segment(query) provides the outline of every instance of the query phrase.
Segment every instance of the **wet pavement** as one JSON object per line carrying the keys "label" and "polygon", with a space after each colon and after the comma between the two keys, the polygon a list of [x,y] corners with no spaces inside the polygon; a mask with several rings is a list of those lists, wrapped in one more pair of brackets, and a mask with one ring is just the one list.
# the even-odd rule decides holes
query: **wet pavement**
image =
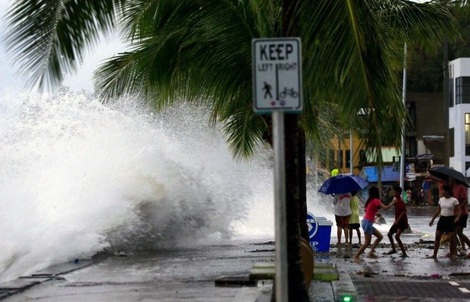
{"label": "wet pavement", "polygon": [[[339,280],[332,282],[334,300],[342,302],[341,297],[355,297],[352,301],[443,301],[470,301],[470,260],[465,257],[459,257],[455,259],[450,259],[445,257],[449,247],[443,246],[440,250],[438,259],[429,259],[425,257],[431,253],[432,243],[425,241],[407,245],[408,258],[400,258],[399,253],[392,255],[383,255],[390,250],[389,244],[383,244],[377,249],[378,259],[363,258],[362,262],[356,263],[352,258],[356,249],[346,249],[336,252],[334,247],[330,253],[321,257],[317,255],[316,261],[322,261],[335,264],[338,270]],[[353,285],[353,289],[343,290],[335,287],[335,282]],[[329,301],[313,295],[312,301]],[[314,281],[313,287],[319,283]]]}
{"label": "wet pavement", "polygon": [[[254,301],[264,294],[268,294],[272,287],[272,282],[268,280],[256,282],[247,286],[218,286],[215,281],[220,278],[225,277],[243,276],[247,279],[248,273],[256,262],[274,262],[273,243],[265,244],[239,243],[231,245],[202,247],[163,251],[159,251],[158,255],[150,254],[129,255],[124,257],[116,256],[109,256],[102,259],[93,259],[93,264],[80,268],[81,262],[64,264],[64,273],[62,273],[60,264],[51,272],[29,276],[23,276],[23,280],[35,277],[34,282],[41,281],[31,286],[19,287],[15,292],[9,287],[4,287],[0,283],[0,293],[4,293],[4,301],[65,301],[69,302],[98,301],[238,301]],[[72,271],[67,267],[76,265],[77,269]],[[44,276],[44,280],[39,280],[36,276]]]}
{"label": "wet pavement", "polygon": [[[402,240],[407,250],[408,258],[400,257],[401,252],[396,244],[397,254],[386,255],[390,250],[389,240],[386,235],[390,225],[377,226],[385,237],[375,252],[379,259],[370,259],[366,257],[368,250],[362,255],[362,261],[358,262],[353,261],[353,257],[357,249],[356,245],[337,248],[336,243],[336,238],[332,238],[332,244],[329,253],[317,254],[315,260],[335,264],[338,270],[339,280],[332,282],[334,301],[345,301],[342,297],[352,297],[352,301],[470,301],[470,260],[463,256],[456,259],[450,259],[446,257],[449,249],[447,244],[441,245],[437,260],[425,258],[432,253],[435,228],[428,225],[435,209],[431,207],[408,208],[411,232],[402,234]],[[315,290],[311,301],[327,301],[328,297],[315,296]],[[393,219],[393,211],[384,214],[386,221],[391,223]],[[353,290],[348,289],[344,290],[334,283],[352,285]],[[320,283],[314,282],[313,287]],[[357,242],[354,236],[353,243]],[[465,229],[466,234],[469,229]]]}
{"label": "wet pavement", "polygon": [[[0,298],[7,302],[18,301],[190,301],[270,301],[273,280],[250,280],[250,270],[259,263],[274,263],[274,244],[267,242],[235,242],[228,245],[199,247],[175,250],[159,251],[158,255],[150,254],[98,257],[89,261],[81,260],[56,266],[10,282],[0,284]],[[385,238],[377,250],[378,259],[363,258],[358,264],[352,260],[357,246],[336,247],[336,238],[332,236],[330,251],[326,253],[317,253],[315,257],[316,279],[310,283],[309,294],[312,301],[377,301],[470,301],[470,260],[465,257],[451,259],[444,257],[448,250],[448,245],[441,246],[437,260],[425,258],[433,251],[434,227],[427,226],[435,208],[409,208],[411,232],[402,236],[409,257],[401,258],[399,254],[383,255],[390,250],[388,239],[385,235],[389,225],[379,226]],[[334,280],[322,280],[320,264],[335,268],[336,276]],[[389,211],[384,216],[387,221],[393,221],[393,212]],[[353,243],[358,240],[353,236]]]}

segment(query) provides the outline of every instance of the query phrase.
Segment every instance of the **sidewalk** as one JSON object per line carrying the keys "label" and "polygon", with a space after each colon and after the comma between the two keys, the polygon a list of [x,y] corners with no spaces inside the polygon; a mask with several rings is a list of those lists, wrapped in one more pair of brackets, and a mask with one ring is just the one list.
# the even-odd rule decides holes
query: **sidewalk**
{"label": "sidewalk", "polygon": [[[432,250],[433,241],[421,241],[414,243],[408,244],[408,257],[403,259],[396,254],[392,255],[384,255],[390,250],[388,244],[382,244],[377,248],[378,259],[364,259],[358,263],[354,262],[352,258],[357,248],[349,246],[338,251],[337,247],[332,247],[330,252],[316,254],[315,261],[314,277],[309,289],[310,301],[427,301],[470,301],[470,259],[463,257],[453,260],[443,257],[434,260],[425,258]],[[264,263],[259,263],[254,265],[251,273],[255,278],[260,277],[274,276],[274,264]],[[443,255],[447,254],[448,247],[444,245],[439,252]]]}
{"label": "sidewalk", "polygon": [[207,302],[230,301],[240,302],[255,301],[264,297],[269,297],[273,281],[266,280],[233,286],[221,286],[215,282],[221,278],[241,276],[246,280],[253,263],[274,261],[273,243],[241,243],[217,246],[202,246],[163,251],[159,251],[123,256],[108,255],[104,257],[88,260],[73,261],[46,269],[31,275],[24,276],[12,281],[0,283],[0,300],[7,302],[39,301],[44,302],[93,302],[114,301],[118,302],[137,301],[194,301]]}
{"label": "sidewalk", "polygon": [[463,257],[452,260],[443,256],[448,252],[448,246],[444,246],[438,251],[441,256],[437,260],[426,259],[426,255],[431,254],[433,241],[421,241],[407,245],[408,258],[400,258],[399,253],[391,255],[383,255],[390,250],[388,244],[381,244],[375,252],[380,255],[378,259],[363,258],[358,264],[351,259],[357,249],[349,247],[341,250],[333,247],[330,252],[316,257],[316,261],[322,261],[333,264],[338,269],[338,280],[331,281],[332,296],[333,300],[324,299],[326,294],[321,292],[327,287],[319,281],[312,282],[310,292],[312,301],[444,301],[470,301],[470,259]]}
{"label": "sidewalk", "polygon": [[[103,259],[79,260],[51,267],[28,276],[24,276],[16,280],[0,284],[0,301],[10,302],[34,300],[43,302],[106,301],[201,301],[269,302],[272,292],[272,281],[274,266],[274,254],[272,242],[263,245],[257,244],[223,246],[217,247],[212,246],[181,251],[170,251],[166,254],[152,255],[137,255],[126,257],[116,257],[110,256]],[[396,254],[389,256],[383,254],[390,250],[388,244],[381,244],[377,250],[380,259],[365,259],[359,263],[352,261],[352,256],[357,248],[350,246],[339,250],[333,245],[328,253],[316,253],[315,258],[314,280],[310,283],[309,294],[313,301],[470,301],[470,259],[460,258],[453,260],[443,257],[433,260],[424,258],[431,252],[432,241],[422,241],[406,244],[409,257],[403,259]],[[271,276],[266,275],[262,278],[249,278],[253,271],[262,268],[271,271]],[[445,246],[439,251],[439,255],[445,255],[449,249]]]}

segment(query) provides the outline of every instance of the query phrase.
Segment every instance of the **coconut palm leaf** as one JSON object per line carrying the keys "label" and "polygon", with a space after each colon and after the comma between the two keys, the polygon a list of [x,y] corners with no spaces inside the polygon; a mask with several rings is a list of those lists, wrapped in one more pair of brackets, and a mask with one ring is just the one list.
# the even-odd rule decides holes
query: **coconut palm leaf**
{"label": "coconut palm leaf", "polygon": [[[232,148],[245,148],[235,154],[248,154],[261,138],[260,134],[269,127],[266,120],[253,114],[251,110],[251,50],[250,42],[252,38],[278,36],[282,25],[280,4],[270,0],[241,1],[237,0],[179,0],[99,0],[92,1],[17,1],[9,11],[10,35],[9,41],[10,49],[15,52],[22,71],[30,74],[30,84],[54,86],[62,80],[63,74],[74,69],[80,63],[84,50],[95,43],[99,33],[116,24],[116,16],[121,20],[123,37],[129,44],[127,50],[109,59],[96,74],[96,88],[106,101],[127,94],[136,94],[159,109],[176,101],[208,103],[212,110],[212,121],[227,123],[226,131],[241,131],[227,134]],[[338,116],[336,120],[348,128],[357,127],[369,129],[365,145],[378,147],[386,141],[396,142],[400,136],[401,122],[404,112],[399,91],[401,86],[394,70],[399,70],[398,62],[402,62],[396,43],[419,41],[430,43],[444,34],[448,35],[457,29],[446,10],[438,5],[427,5],[401,0],[377,1],[339,1],[318,0],[314,1],[300,1],[289,30],[301,36],[303,46],[304,108],[302,122],[310,137],[318,139],[322,133],[318,126],[323,115],[319,109],[328,107],[320,104],[337,104]],[[368,108],[367,120],[355,114],[362,108]],[[256,125],[253,136],[247,133],[250,129],[241,125]],[[239,123],[234,120],[246,114],[246,120]],[[245,139],[250,139],[244,144],[240,143]]]}
{"label": "coconut palm leaf", "polygon": [[[291,1],[300,5],[286,13],[288,1],[256,0],[123,0],[117,3],[110,0],[80,1],[51,1],[48,12],[40,5],[37,12],[25,0],[13,5],[10,17],[13,30],[19,30],[10,41],[13,49],[20,51],[20,62],[25,70],[33,71],[32,82],[43,86],[49,79],[52,85],[61,81],[64,72],[75,67],[84,49],[95,41],[99,29],[106,30],[114,21],[114,12],[123,22],[122,34],[130,45],[126,52],[111,59],[103,65],[96,75],[98,91],[108,100],[128,93],[135,94],[158,107],[177,101],[206,102],[212,110],[212,120],[224,123],[230,144],[237,155],[251,153],[269,126],[266,119],[252,113],[251,78],[251,38],[276,37],[282,32],[298,35],[302,38],[305,109],[302,115],[303,126],[314,137],[318,137],[320,110],[329,102],[334,104],[340,116],[338,120],[347,126],[361,121],[356,112],[365,107],[368,134],[367,145],[379,146],[389,137],[392,141],[399,136],[404,109],[399,96],[398,80],[393,72],[395,52],[391,42],[394,36],[402,40],[401,29],[394,29],[392,20],[410,3],[403,1],[343,0]],[[286,153],[291,155],[292,165],[288,165],[289,178],[286,182],[286,198],[291,204],[305,201],[305,186],[301,179],[305,177],[305,169],[301,169],[304,159],[302,133],[296,130]],[[38,26],[42,17],[47,18],[46,28],[40,31],[45,41],[37,42],[34,28],[27,24],[31,15]],[[300,274],[294,273],[299,255],[298,251],[290,253],[289,282],[293,282]],[[290,219],[291,241],[298,236],[294,220]],[[297,119],[290,116],[285,120],[291,129],[297,129]],[[393,11],[384,9],[388,3],[404,5]],[[108,18],[94,22],[100,9]],[[291,295],[304,292],[305,288],[293,288]],[[293,206],[286,211],[291,219],[295,212]],[[289,247],[291,251],[296,248],[294,241]],[[44,1],[30,1],[35,4],[48,2]],[[83,14],[90,14],[82,21]]]}
{"label": "coconut palm leaf", "polygon": [[[450,17],[437,6],[432,7],[407,1],[314,1],[303,1],[300,5],[298,20],[300,20],[304,53],[309,53],[308,57],[304,57],[304,72],[305,96],[311,103],[306,103],[304,114],[304,124],[308,132],[318,131],[310,121],[315,118],[315,102],[331,102],[339,104],[339,114],[346,128],[351,128],[356,125],[369,131],[365,137],[365,145],[378,148],[386,142],[398,144],[401,134],[401,124],[405,113],[399,90],[401,86],[395,72],[397,53],[392,44],[397,41],[419,41],[421,34],[426,31],[422,19],[427,19],[435,30],[431,37],[437,38],[456,29],[456,25]],[[367,120],[360,118],[356,114],[362,108],[370,108]],[[398,22],[402,26],[397,29]]]}
{"label": "coconut palm leaf", "polygon": [[96,44],[101,33],[110,30],[114,25],[116,14],[125,0],[73,1],[57,0],[53,1],[45,0],[17,0],[7,12],[7,21],[9,25],[9,34],[6,39],[10,54],[15,57],[15,62],[19,67],[31,87],[38,85],[40,88],[47,87],[55,87],[63,80],[64,76],[77,68],[83,59],[84,50]]}
{"label": "coconut palm leaf", "polygon": [[[226,131],[239,130],[239,135],[228,132],[228,140],[236,155],[249,154],[261,139],[261,135],[266,129],[266,124],[261,117],[254,115],[252,108],[251,77],[251,39],[256,33],[255,19],[262,17],[252,11],[257,2],[223,1],[188,1],[190,5],[181,5],[185,1],[156,1],[159,5],[152,20],[138,14],[131,19],[139,21],[130,34],[133,40],[132,51],[111,58],[96,74],[98,92],[108,100],[130,93],[138,93],[158,107],[167,105],[175,100],[190,102],[208,102],[213,110],[213,122],[219,121],[227,124]],[[248,133],[251,129],[245,125],[257,125],[254,130],[255,135]],[[262,31],[273,21],[267,18],[268,25],[259,26]],[[189,9],[195,2],[197,8]],[[238,121],[243,116],[247,117]]]}

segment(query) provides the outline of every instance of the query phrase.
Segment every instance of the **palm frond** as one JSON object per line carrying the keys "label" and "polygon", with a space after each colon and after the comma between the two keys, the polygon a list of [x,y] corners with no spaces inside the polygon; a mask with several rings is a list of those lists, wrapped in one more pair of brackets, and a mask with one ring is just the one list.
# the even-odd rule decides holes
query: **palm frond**
{"label": "palm frond", "polygon": [[451,13],[448,8],[439,3],[430,4],[426,4],[405,0],[390,0],[386,1],[370,1],[373,10],[377,11],[380,19],[387,30],[383,32],[388,36],[389,41],[398,41],[405,42],[409,45],[418,46],[435,49],[441,47],[440,43],[436,43],[446,38],[450,41],[454,41],[460,37],[458,23],[455,17]]}
{"label": "palm frond", "polygon": [[250,106],[251,115],[246,111],[241,110],[231,115],[231,118],[224,123],[224,130],[228,135],[228,143],[235,157],[240,159],[245,158],[255,153],[256,149],[263,143],[262,136],[266,129],[266,124],[257,115],[253,113]]}
{"label": "palm frond", "polygon": [[20,71],[26,78],[31,87],[37,85],[41,88],[53,88],[60,84],[65,74],[77,69],[83,58],[84,50],[96,43],[101,32],[108,30],[114,25],[116,12],[125,0],[68,1],[62,0],[51,1],[47,0],[16,0],[7,13],[7,20],[9,24],[6,42],[9,48],[9,52]]}
{"label": "palm frond", "polygon": [[[405,117],[405,111],[400,92],[401,87],[400,80],[394,70],[403,63],[403,43],[407,41],[440,44],[441,39],[456,29],[455,21],[445,8],[436,5],[418,4],[408,1],[395,0],[385,1],[320,1],[302,1],[299,10],[299,16],[304,54],[309,53],[304,59],[304,93],[312,104],[306,105],[304,115],[305,123],[312,124],[317,118],[315,109],[325,102],[338,104],[338,118],[346,129],[360,127],[368,130],[365,136],[365,144],[369,149],[378,150],[385,144],[398,145],[402,134],[402,122]],[[369,113],[365,116],[357,116],[361,108]],[[396,46],[401,42],[401,48]]]}
{"label": "palm frond", "polygon": [[[252,112],[251,54],[251,38],[279,36],[283,24],[281,3],[270,0],[122,0],[71,1],[21,0],[16,2],[9,13],[10,31],[10,51],[19,53],[16,57],[22,71],[30,73],[30,83],[53,86],[60,82],[64,74],[74,69],[80,62],[85,48],[93,45],[100,33],[115,25],[117,18],[122,22],[124,39],[130,44],[126,51],[111,58],[101,66],[95,75],[97,92],[107,100],[129,94],[136,94],[159,109],[176,101],[208,103],[212,111],[212,122],[223,122],[235,154],[249,154],[269,126],[264,118]],[[297,33],[302,39],[304,94],[305,98],[302,122],[312,139],[321,139],[323,128],[332,122],[347,128],[363,127],[369,131],[365,141],[369,147],[379,148],[382,144],[396,142],[400,137],[405,110],[399,93],[401,86],[394,69],[401,64],[400,42],[422,40],[427,43],[435,42],[442,34],[450,34],[456,27],[447,11],[439,5],[421,4],[403,0],[373,1],[345,1],[317,0],[313,1],[299,1],[288,32]],[[365,108],[369,114],[360,118],[356,113]],[[327,108],[335,108],[326,114]]]}

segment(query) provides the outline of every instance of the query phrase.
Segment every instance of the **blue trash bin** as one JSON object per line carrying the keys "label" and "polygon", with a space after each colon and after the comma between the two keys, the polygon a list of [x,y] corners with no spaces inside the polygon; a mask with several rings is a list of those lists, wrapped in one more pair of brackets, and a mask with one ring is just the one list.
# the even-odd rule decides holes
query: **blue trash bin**
{"label": "blue trash bin", "polygon": [[308,212],[307,215],[307,221],[309,237],[309,241],[312,248],[316,252],[329,252],[331,237],[331,230],[333,223],[324,217],[316,217],[312,214]]}

